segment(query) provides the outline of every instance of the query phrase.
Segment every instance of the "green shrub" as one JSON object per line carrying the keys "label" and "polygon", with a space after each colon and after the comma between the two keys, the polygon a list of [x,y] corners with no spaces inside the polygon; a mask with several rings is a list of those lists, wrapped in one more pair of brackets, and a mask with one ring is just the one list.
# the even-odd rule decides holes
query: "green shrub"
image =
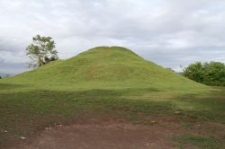
{"label": "green shrub", "polygon": [[198,62],[191,64],[186,68],[184,70],[183,75],[194,81],[208,85],[215,86],[225,86],[225,64],[220,62],[207,62],[203,63],[201,62]]}

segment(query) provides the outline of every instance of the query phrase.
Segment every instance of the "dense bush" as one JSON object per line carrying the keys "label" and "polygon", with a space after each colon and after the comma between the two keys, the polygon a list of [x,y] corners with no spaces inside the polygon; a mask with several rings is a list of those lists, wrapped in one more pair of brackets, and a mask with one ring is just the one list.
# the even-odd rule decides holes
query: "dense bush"
{"label": "dense bush", "polygon": [[186,68],[184,69],[183,74],[184,76],[188,77],[188,78],[200,83],[203,83],[207,85],[218,86],[225,86],[225,64],[220,62],[207,62],[203,63],[201,62],[198,62],[191,64]]}

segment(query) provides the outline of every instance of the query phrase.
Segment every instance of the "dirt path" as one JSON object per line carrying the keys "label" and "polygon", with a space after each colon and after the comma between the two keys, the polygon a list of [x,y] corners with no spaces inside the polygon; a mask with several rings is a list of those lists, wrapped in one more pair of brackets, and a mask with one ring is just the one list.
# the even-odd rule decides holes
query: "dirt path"
{"label": "dirt path", "polygon": [[121,124],[115,124],[99,125],[95,124],[93,125],[82,125],[64,126],[60,126],[50,129],[45,130],[37,137],[30,142],[29,143],[25,140],[23,144],[11,149],[73,149],[132,149],[147,149],[152,148],[163,149],[167,149],[174,148],[173,144],[170,144],[174,141],[171,141],[172,137],[176,131],[167,128],[163,126],[158,125],[146,126],[141,125]]}

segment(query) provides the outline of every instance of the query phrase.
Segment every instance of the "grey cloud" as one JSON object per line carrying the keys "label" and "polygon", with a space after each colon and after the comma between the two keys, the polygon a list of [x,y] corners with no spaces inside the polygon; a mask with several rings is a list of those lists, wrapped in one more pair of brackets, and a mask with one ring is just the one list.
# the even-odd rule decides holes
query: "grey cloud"
{"label": "grey cloud", "polygon": [[10,76],[13,75],[24,72],[25,71],[31,70],[27,67],[29,65],[18,63],[14,64],[16,63],[4,63],[4,62],[2,63],[1,61],[0,66],[0,74],[1,76],[10,75]]}
{"label": "grey cloud", "polygon": [[171,67],[177,70],[180,65],[186,65],[197,60],[222,60],[225,53],[223,50],[225,46],[225,20],[223,19],[225,15],[225,2],[222,0],[191,0],[187,1],[173,0],[150,1],[146,0],[142,0],[138,1],[134,0],[115,0],[111,1],[107,0],[79,0],[75,1],[71,0],[64,1],[54,0],[42,0],[38,1],[32,0],[28,1],[24,0],[14,0],[10,1],[2,0],[0,3],[1,7],[0,12],[0,18],[1,22],[0,27],[1,31],[0,36],[0,56],[0,62],[10,63],[11,56],[18,57],[12,63],[19,63],[27,61],[24,50],[27,45],[31,43],[31,38],[37,34],[53,37],[56,43],[56,47],[61,58],[67,58],[94,46],[105,45],[115,45],[126,46],[147,59],[154,61],[166,67]]}

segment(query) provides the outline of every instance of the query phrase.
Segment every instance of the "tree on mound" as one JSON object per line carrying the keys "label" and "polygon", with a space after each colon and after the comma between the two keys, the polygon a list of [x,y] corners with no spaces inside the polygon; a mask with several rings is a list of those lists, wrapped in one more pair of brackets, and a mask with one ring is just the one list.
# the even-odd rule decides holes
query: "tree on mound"
{"label": "tree on mound", "polygon": [[224,64],[220,62],[206,62],[204,63],[198,62],[191,64],[186,68],[184,70],[183,75],[197,82],[202,83],[207,85],[220,86],[225,86],[225,64]]}
{"label": "tree on mound", "polygon": [[29,64],[30,67],[39,67],[44,65],[50,62],[50,61],[54,61],[58,59],[57,51],[53,49],[55,48],[55,42],[53,41],[51,37],[42,37],[39,35],[35,35],[37,36],[33,37],[33,43],[29,45],[26,49],[26,53],[32,61]]}

